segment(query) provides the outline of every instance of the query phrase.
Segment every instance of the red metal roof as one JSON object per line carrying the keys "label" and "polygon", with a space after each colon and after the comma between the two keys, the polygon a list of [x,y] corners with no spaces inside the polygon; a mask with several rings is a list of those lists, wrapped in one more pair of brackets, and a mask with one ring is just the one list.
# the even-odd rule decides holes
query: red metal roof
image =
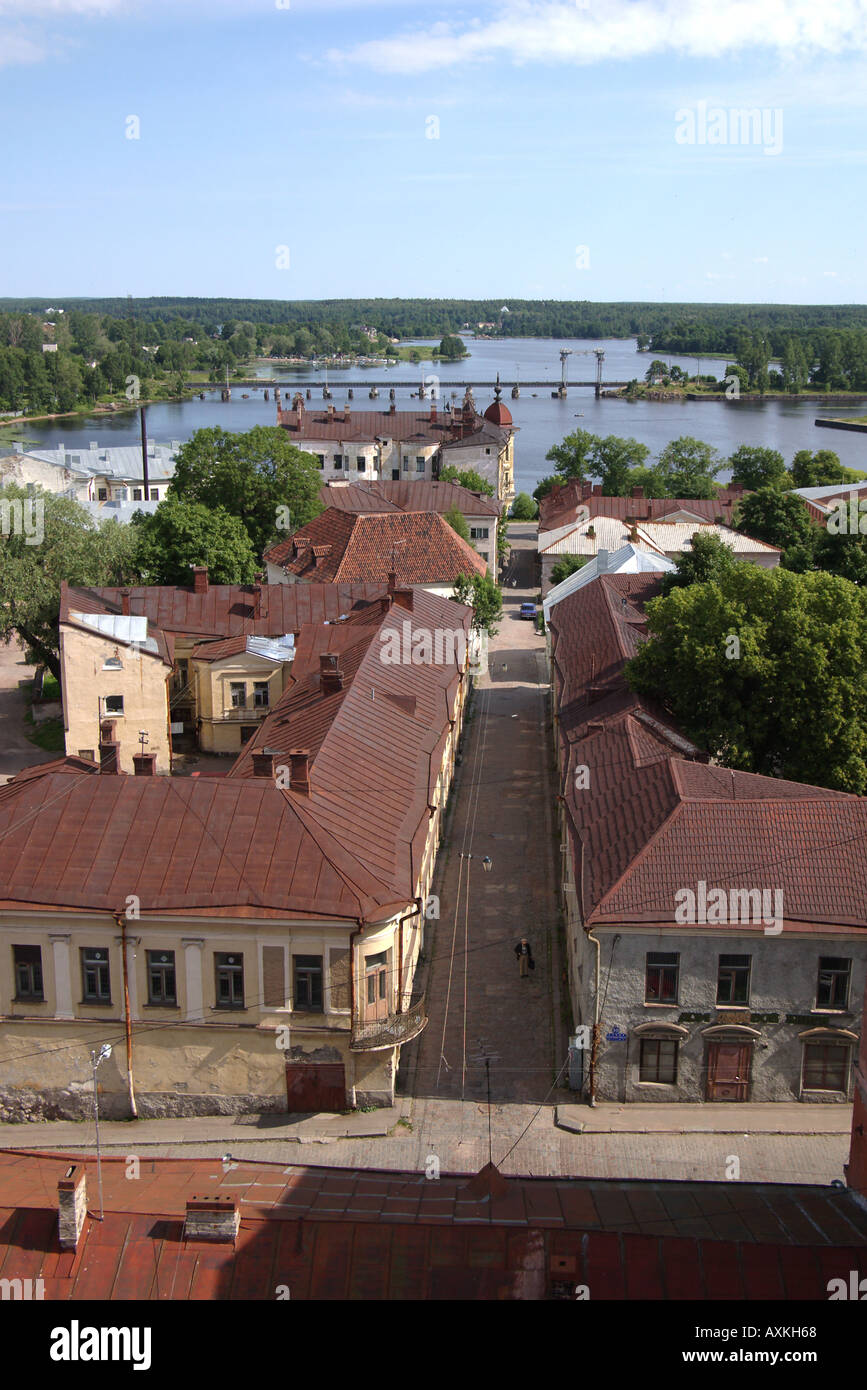
{"label": "red metal roof", "polygon": [[600,485],[583,484],[576,479],[557,486],[541,500],[539,528],[542,532],[552,530],[576,520],[579,506],[587,506],[591,520],[595,517],[611,517],[622,521],[628,517],[640,521],[663,520],[673,512],[680,510],[688,511],[709,522],[721,520],[728,525],[732,524],[734,505],[748,494],[742,489],[721,488],[713,499],[660,499],[613,496],[603,496]]}
{"label": "red metal roof", "polygon": [[454,482],[420,479],[416,480],[379,480],[346,484],[324,484],[320,490],[320,498],[326,507],[334,507],[354,513],[399,511],[433,511],[443,514],[455,506],[465,515],[499,517],[502,506],[495,498],[465,488]]}
{"label": "red metal roof", "polygon": [[[242,1162],[225,1171],[217,1158],[142,1159],[139,1181],[127,1180],[125,1159],[103,1158],[105,1221],[86,1217],[77,1251],[62,1251],[58,1245],[57,1184],[72,1162],[85,1164],[91,1210],[97,1185],[94,1158],[0,1151],[0,1278],[43,1279],[45,1300],[274,1300],[277,1285],[287,1285],[291,1300],[519,1299],[574,1298],[575,1284],[587,1285],[592,1302],[613,1299],[808,1299],[826,1302],[828,1281],[864,1267],[867,1214],[848,1190],[779,1184],[688,1183],[504,1178],[500,1195],[479,1200],[477,1179],[447,1174],[430,1183],[423,1174]],[[183,1239],[185,1202],[203,1194],[237,1198],[242,1221],[235,1245]]]}
{"label": "red metal roof", "polygon": [[435,512],[402,512],[354,514],[331,507],[292,536],[265,551],[265,559],[305,582],[309,579],[375,583],[385,581],[393,568],[402,584],[452,583],[458,574],[486,573],[486,561]]}
{"label": "red metal roof", "polygon": [[[622,669],[643,637],[642,606],[658,589],[658,575],[603,575],[565,598],[552,611],[550,621],[566,803],[585,920],[590,924],[648,921],[675,924],[676,890],[699,883],[728,890],[767,885],[782,889],[786,927],[801,930],[863,931],[867,926],[867,887],[861,867],[867,842],[867,799],[824,788],[706,765],[705,757],[680,735],[668,716],[628,689]],[[586,787],[575,786],[578,766],[590,769]]]}

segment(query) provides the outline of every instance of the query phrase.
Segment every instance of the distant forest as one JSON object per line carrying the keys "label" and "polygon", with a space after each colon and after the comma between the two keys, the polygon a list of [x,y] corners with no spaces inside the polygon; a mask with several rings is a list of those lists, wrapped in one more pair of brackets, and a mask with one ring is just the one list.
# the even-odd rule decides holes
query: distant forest
{"label": "distant forest", "polygon": [[[82,409],[129,395],[131,379],[144,399],[179,394],[241,368],[254,357],[307,360],[317,356],[386,356],[390,339],[441,338],[479,328],[490,337],[631,338],[649,352],[698,356],[715,353],[731,361],[745,389],[815,390],[867,392],[867,306],[834,306],[602,303],[553,301],[384,299],[287,301],[187,298],[66,299],[61,297],[0,300],[0,411],[36,413]],[[767,370],[774,359],[780,361],[779,373]],[[645,376],[638,358],[635,377]]]}

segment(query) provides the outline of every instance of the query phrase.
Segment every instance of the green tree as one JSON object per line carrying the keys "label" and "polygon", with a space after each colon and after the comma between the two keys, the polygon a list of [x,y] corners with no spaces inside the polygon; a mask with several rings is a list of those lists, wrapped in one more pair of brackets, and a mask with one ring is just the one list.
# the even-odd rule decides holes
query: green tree
{"label": "green tree", "polygon": [[842,465],[838,455],[830,449],[824,449],[814,452],[804,449],[797,452],[793,459],[791,471],[791,482],[794,487],[801,488],[855,482],[867,477],[865,473]]}
{"label": "green tree", "polygon": [[782,492],[775,488],[762,488],[745,497],[737,505],[734,527],[744,534],[777,547],[785,552],[795,546],[813,545],[818,529],[812,521],[802,500],[794,494]]}
{"label": "green tree", "polygon": [[867,636],[867,593],[842,578],[824,573],[795,574],[783,569],[767,570],[751,564],[738,564],[717,582],[678,588],[646,605],[650,638],[626,669],[632,688],[663,703],[693,740],[726,766],[860,793],[867,791],[867,676],[862,658]]}
{"label": "green tree", "polygon": [[550,580],[552,587],[561,583],[571,575],[586,565],[592,557],[573,555],[566,555],[553,566],[550,575]]}
{"label": "green tree", "polygon": [[579,429],[567,435],[559,444],[552,446],[546,454],[546,460],[553,462],[560,481],[564,479],[576,479],[583,482],[589,472],[588,463],[591,451],[597,442],[597,436],[583,429]]}
{"label": "green tree", "polygon": [[438,355],[443,358],[451,360],[456,360],[468,355],[465,345],[461,338],[453,335],[446,335],[441,340],[438,351]]}
{"label": "green tree", "polygon": [[314,456],[297,449],[281,427],[257,427],[244,434],[231,434],[218,427],[198,431],[179,450],[169,494],[185,502],[200,502],[211,507],[220,507],[242,521],[258,556],[278,532],[303,526],[323,510],[319,497],[321,474]]}
{"label": "green tree", "polygon": [[489,574],[481,575],[477,574],[469,575],[459,574],[455,579],[451,598],[473,608],[473,627],[487,631],[489,636],[496,636],[497,629],[495,624],[502,611],[502,593]]}
{"label": "green tree", "polygon": [[541,502],[542,498],[548,495],[554,487],[562,484],[564,480],[561,475],[555,475],[544,476],[534,489],[532,495],[537,502]]}
{"label": "green tree", "polygon": [[663,379],[667,377],[669,371],[667,363],[659,359],[653,359],[645,374],[645,381],[650,384],[659,379]]}
{"label": "green tree", "polygon": [[441,469],[438,479],[442,481],[455,483],[472,491],[488,496],[494,496],[494,486],[490,481],[482,477],[477,471],[470,469],[460,469],[454,465],[449,465]]}
{"label": "green tree", "polygon": [[166,585],[189,585],[192,565],[207,566],[212,582],[220,584],[245,584],[254,580],[258,567],[258,561],[243,523],[220,507],[210,508],[201,503],[185,503],[169,495],[149,516],[138,512],[134,520],[138,538],[138,564],[144,583]]}
{"label": "green tree", "polygon": [[535,519],[538,513],[538,505],[526,492],[519,492],[512,503],[511,514],[512,519],[518,521],[531,521]]}
{"label": "green tree", "polygon": [[444,515],[444,519],[461,538],[468,542],[470,538],[468,525],[464,516],[456,505],[452,505]]}
{"label": "green tree", "polygon": [[634,485],[631,477],[633,469],[643,467],[650,452],[649,447],[632,438],[623,438],[610,435],[603,438],[597,438],[589,452],[593,475],[600,478],[603,494],[609,496],[626,496]]}
{"label": "green tree", "polygon": [[777,451],[763,446],[742,445],[732,453],[728,461],[732,469],[732,482],[741,484],[746,488],[753,491],[763,487],[780,487],[786,483],[787,477],[784,456]]}
{"label": "green tree", "polygon": [[689,550],[682,553],[676,562],[676,571],[665,575],[662,581],[662,593],[667,594],[674,589],[697,583],[718,582],[729,573],[733,566],[739,563],[730,547],[715,534],[695,533]]}
{"label": "green tree", "polygon": [[[859,533],[851,534],[840,532],[835,533],[823,528],[819,533],[812,556],[812,563],[814,567],[840,576],[860,586],[867,584],[867,536]],[[792,568],[788,563],[789,555],[787,551],[787,568]]]}
{"label": "green tree", "polygon": [[50,493],[33,494],[12,484],[0,491],[0,502],[7,504],[0,536],[0,639],[8,643],[15,633],[26,648],[30,661],[43,663],[60,680],[59,631],[60,592],[62,579],[76,586],[120,585],[137,579],[135,528],[119,525],[115,519],[98,524],[76,501]]}
{"label": "green tree", "polygon": [[670,442],[661,452],[655,466],[665,484],[668,496],[685,498],[708,499],[715,497],[714,479],[722,467],[716,451],[709,444],[689,436],[682,436]]}

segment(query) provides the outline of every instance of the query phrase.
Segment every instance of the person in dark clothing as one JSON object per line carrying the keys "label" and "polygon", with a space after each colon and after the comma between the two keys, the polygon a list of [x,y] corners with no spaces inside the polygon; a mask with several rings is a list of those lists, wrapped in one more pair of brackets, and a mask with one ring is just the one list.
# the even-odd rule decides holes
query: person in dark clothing
{"label": "person in dark clothing", "polygon": [[530,969],[535,968],[535,963],[533,959],[530,945],[526,937],[521,939],[514,948],[519,964],[519,973],[522,978],[527,977]]}

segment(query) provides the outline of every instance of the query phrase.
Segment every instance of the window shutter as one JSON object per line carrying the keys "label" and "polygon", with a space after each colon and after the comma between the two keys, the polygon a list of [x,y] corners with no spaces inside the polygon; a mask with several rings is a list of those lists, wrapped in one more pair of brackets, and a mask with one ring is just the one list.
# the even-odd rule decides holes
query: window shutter
{"label": "window shutter", "polygon": [[281,1008],[285,1006],[284,960],[284,951],[283,947],[265,946],[263,950],[263,1002],[266,1007],[277,1007]]}
{"label": "window shutter", "polygon": [[330,955],[331,1007],[335,1009],[349,1009],[350,1005],[349,972],[349,948],[331,950]]}

